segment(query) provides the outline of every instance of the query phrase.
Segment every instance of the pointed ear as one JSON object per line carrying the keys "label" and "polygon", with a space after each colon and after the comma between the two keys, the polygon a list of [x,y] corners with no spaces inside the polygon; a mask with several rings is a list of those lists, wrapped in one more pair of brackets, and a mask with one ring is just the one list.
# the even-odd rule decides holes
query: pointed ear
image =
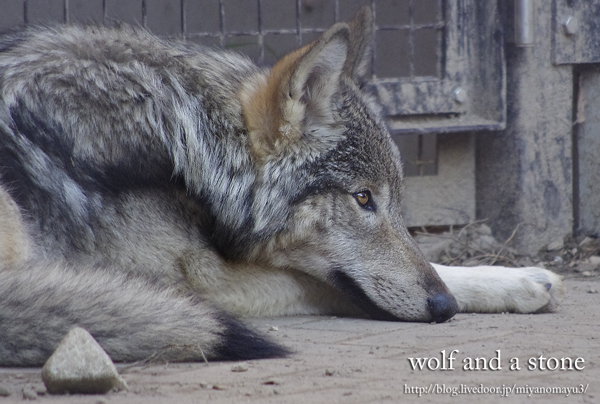
{"label": "pointed ear", "polygon": [[350,46],[344,68],[344,73],[353,79],[355,83],[360,84],[364,81],[368,71],[369,64],[371,57],[371,52],[373,37],[373,15],[371,10],[368,6],[364,6],[358,11],[350,25]]}
{"label": "pointed ear", "polygon": [[[252,154],[257,161],[264,161],[268,156],[278,154],[298,143],[304,134],[324,133],[321,129],[336,126],[332,105],[333,96],[339,89],[339,82],[347,56],[350,39],[350,30],[346,24],[341,23],[333,26],[314,42],[282,58],[273,68],[267,77],[259,78],[248,84],[242,89],[240,96],[249,137]],[[329,131],[324,136],[335,135],[336,131]]]}
{"label": "pointed ear", "polygon": [[[336,24],[322,35],[320,39],[309,45],[307,50],[302,57],[298,59],[294,70],[290,78],[289,87],[291,98],[298,100],[305,96],[315,98],[317,91],[323,96],[331,95],[333,91],[337,90],[337,83],[345,61],[346,61],[350,37],[348,26],[345,24]],[[277,65],[274,70],[278,69]]]}

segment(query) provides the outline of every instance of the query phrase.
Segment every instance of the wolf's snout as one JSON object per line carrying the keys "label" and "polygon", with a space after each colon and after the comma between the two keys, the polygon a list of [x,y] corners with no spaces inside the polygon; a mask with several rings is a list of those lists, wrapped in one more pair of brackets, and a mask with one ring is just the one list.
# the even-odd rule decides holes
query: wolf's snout
{"label": "wolf's snout", "polygon": [[446,293],[440,293],[432,297],[427,299],[427,301],[433,322],[441,323],[446,321],[455,315],[458,310],[458,306],[456,301],[454,297],[450,294]]}

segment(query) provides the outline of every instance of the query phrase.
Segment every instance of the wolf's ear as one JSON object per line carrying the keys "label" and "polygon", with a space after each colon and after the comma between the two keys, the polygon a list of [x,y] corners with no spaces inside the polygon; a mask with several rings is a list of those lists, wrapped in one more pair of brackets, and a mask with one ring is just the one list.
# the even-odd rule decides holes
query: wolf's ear
{"label": "wolf's ear", "polygon": [[364,6],[358,11],[350,25],[350,45],[344,68],[344,73],[353,79],[355,83],[360,84],[364,81],[368,69],[371,56],[371,52],[373,37],[373,15],[371,10],[368,6]]}
{"label": "wolf's ear", "polygon": [[342,129],[336,128],[332,103],[334,94],[339,90],[340,77],[344,68],[350,44],[350,31],[347,24],[339,23],[327,30],[318,40],[284,57],[275,65],[266,79],[262,77],[248,83],[243,88],[240,95],[253,157],[260,162],[267,158],[297,147],[304,134],[311,136],[316,142],[328,142],[328,138],[336,137]]}

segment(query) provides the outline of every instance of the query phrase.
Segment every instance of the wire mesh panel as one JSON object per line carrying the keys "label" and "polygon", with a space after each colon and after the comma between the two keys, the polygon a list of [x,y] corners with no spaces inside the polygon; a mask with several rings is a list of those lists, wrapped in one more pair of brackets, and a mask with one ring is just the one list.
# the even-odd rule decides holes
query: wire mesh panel
{"label": "wire mesh panel", "polygon": [[[184,26],[182,32],[186,38],[236,48],[255,56],[257,63],[271,64],[295,47],[308,43],[337,21],[349,21],[360,6],[368,4],[375,12],[375,35],[371,70],[374,77],[395,79],[402,78],[429,77],[440,78],[443,31],[445,24],[443,17],[441,0],[245,0],[217,0],[196,2],[188,0],[184,3]],[[219,24],[204,25],[195,23],[199,9],[213,17],[218,16]]]}
{"label": "wire mesh panel", "polygon": [[115,20],[146,27],[159,35],[172,36],[182,36],[189,40],[235,48],[248,53],[259,63],[270,65],[291,49],[310,42],[336,22],[350,20],[358,8],[364,5],[370,6],[375,14],[375,35],[372,62],[372,72],[375,77],[382,79],[441,77],[442,47],[445,23],[443,14],[442,0],[3,0],[3,12],[0,16],[0,29],[18,25],[52,21],[65,22],[98,22],[105,23]]}

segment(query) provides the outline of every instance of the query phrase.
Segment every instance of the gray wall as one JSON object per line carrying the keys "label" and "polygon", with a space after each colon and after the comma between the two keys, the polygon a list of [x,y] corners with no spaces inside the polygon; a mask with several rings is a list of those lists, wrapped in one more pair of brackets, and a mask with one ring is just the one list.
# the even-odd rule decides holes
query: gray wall
{"label": "gray wall", "polygon": [[[572,126],[573,94],[573,67],[569,65],[556,65],[552,63],[553,1],[535,1],[535,44],[531,47],[518,47],[508,41],[506,47],[507,69],[507,127],[505,131],[478,135],[476,150],[476,181],[477,215],[481,218],[490,218],[493,229],[500,238],[508,238],[516,227],[520,228],[512,245],[524,252],[532,253],[554,241],[569,235],[573,231]],[[507,30],[511,31],[512,13],[510,7],[511,1],[505,0],[503,9]]]}

